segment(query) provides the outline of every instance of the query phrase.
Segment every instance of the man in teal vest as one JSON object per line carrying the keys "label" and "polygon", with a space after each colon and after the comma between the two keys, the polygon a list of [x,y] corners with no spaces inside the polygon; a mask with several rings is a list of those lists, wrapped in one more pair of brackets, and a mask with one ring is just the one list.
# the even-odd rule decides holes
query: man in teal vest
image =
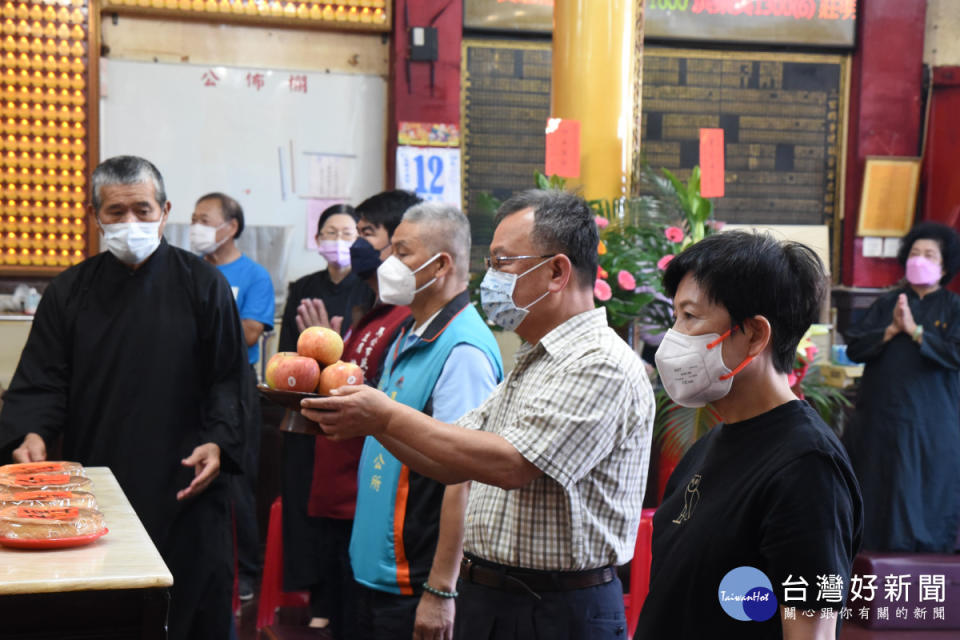
{"label": "man in teal vest", "polygon": [[591,207],[577,195],[557,190],[530,190],[507,199],[497,213],[486,274],[480,288],[482,307],[489,320],[524,339],[508,378],[477,408],[450,425],[390,400],[389,395],[363,386],[343,386],[328,397],[303,400],[301,412],[337,440],[358,435],[374,436],[413,469],[449,484],[472,481],[466,515],[454,637],[458,640],[553,640],[557,638],[624,639],[626,631],[622,590],[615,568],[631,558],[636,540],[648,464],[655,401],[649,381],[639,356],[607,325],[604,308],[594,308],[593,289],[598,267],[598,230]]}
{"label": "man in teal vest", "polygon": [[[469,275],[470,229],[467,219],[457,208],[425,202],[408,210],[392,237],[392,255],[378,268],[378,286],[383,303],[409,306],[413,316],[389,349],[378,387],[396,401],[445,421],[453,421],[482,403],[503,377],[500,353],[494,337],[470,301],[466,287]],[[423,637],[451,637],[454,614],[453,598],[462,551],[463,525],[467,496],[467,484],[445,486],[408,468],[375,438],[366,438],[359,467],[357,505],[350,547],[351,563],[360,592],[356,610],[364,612],[358,623],[359,638],[383,640]]]}

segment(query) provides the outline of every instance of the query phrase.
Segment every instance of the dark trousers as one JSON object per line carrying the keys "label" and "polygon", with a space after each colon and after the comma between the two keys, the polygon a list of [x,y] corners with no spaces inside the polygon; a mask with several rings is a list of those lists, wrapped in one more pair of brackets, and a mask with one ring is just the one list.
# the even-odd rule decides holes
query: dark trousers
{"label": "dark trousers", "polygon": [[356,589],[357,635],[358,640],[412,640],[417,606],[420,599],[420,595],[408,596],[394,594],[371,589],[357,583]]}
{"label": "dark trousers", "polygon": [[259,543],[259,534],[256,511],[256,493],[262,418],[259,397],[255,389],[256,375],[251,367],[251,377],[248,387],[248,393],[244,403],[244,419],[246,444],[242,475],[236,477],[231,487],[231,494],[236,522],[236,533],[239,576],[254,582],[261,567]]}
{"label": "dark trousers", "polygon": [[[308,503],[313,473],[315,436],[295,433],[282,433],[282,475],[281,479],[283,558],[283,583],[285,591],[309,590],[314,591],[323,581],[322,569],[323,563],[323,532],[320,518],[311,517],[308,512]],[[329,617],[329,613],[314,609],[313,616]]]}
{"label": "dark trousers", "polygon": [[170,640],[214,640],[229,637],[232,622],[233,546],[231,533],[227,478],[218,478],[206,491],[186,503],[174,522],[160,552],[174,579],[171,595],[168,630]]}
{"label": "dark trousers", "polygon": [[460,580],[454,634],[456,640],[625,640],[627,627],[624,610],[622,586],[618,578],[606,584],[577,590],[539,593],[540,599],[529,593],[496,589]]}
{"label": "dark trousers", "polygon": [[335,640],[354,640],[357,636],[356,626],[357,616],[357,584],[354,579],[349,554],[349,547],[353,521],[320,517],[320,525],[323,532],[322,571],[322,581],[311,590],[311,606],[314,616],[330,618],[329,628]]}

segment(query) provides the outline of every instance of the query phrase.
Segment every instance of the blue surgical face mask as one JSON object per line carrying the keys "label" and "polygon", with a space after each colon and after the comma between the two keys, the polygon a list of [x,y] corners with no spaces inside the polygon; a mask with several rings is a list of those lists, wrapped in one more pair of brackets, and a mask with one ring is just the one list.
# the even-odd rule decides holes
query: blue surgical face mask
{"label": "blue surgical face mask", "polygon": [[520,274],[507,273],[489,268],[486,273],[480,285],[481,304],[484,312],[490,321],[508,331],[513,331],[520,325],[527,315],[531,307],[548,295],[548,291],[524,307],[518,307],[513,300],[513,293],[517,280],[550,261],[551,257]]}

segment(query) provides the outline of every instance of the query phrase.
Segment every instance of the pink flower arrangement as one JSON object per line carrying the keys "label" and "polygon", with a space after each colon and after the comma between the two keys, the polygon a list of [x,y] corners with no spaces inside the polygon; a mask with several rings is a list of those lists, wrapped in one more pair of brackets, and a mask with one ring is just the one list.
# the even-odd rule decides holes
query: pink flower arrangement
{"label": "pink flower arrangement", "polygon": [[598,228],[602,229],[606,228],[609,224],[609,220],[601,216],[597,215],[595,218],[595,222]]}
{"label": "pink flower arrangement", "polygon": [[659,259],[657,263],[657,267],[661,270],[665,270],[674,256],[673,254],[668,254]]}
{"label": "pink flower arrangement", "polygon": [[625,270],[621,270],[617,275],[617,282],[621,289],[632,292],[636,287],[636,280],[632,274]]}
{"label": "pink flower arrangement", "polygon": [[605,281],[599,278],[595,280],[594,292],[594,296],[602,302],[610,300],[612,296],[612,290],[609,284]]}
{"label": "pink flower arrangement", "polygon": [[684,234],[683,230],[675,226],[671,226],[666,229],[664,233],[666,237],[670,242],[677,243],[682,242],[684,238]]}

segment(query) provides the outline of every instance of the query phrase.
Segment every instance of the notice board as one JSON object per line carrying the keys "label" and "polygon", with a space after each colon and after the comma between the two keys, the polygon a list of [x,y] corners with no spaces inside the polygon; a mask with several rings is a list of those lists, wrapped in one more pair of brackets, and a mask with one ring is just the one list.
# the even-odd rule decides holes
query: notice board
{"label": "notice board", "polygon": [[221,191],[236,198],[243,207],[247,226],[290,227],[292,238],[285,279],[292,280],[325,266],[315,251],[308,246],[316,227],[310,224],[326,206],[337,201],[355,204],[385,187],[386,121],[386,80],[374,75],[104,60],[100,108],[101,158],[124,154],[140,155],[152,161],[161,171],[172,207],[169,222],[188,224],[197,198],[212,191]]}
{"label": "notice board", "polygon": [[463,154],[462,159],[464,207],[471,224],[475,259],[484,256],[493,233],[493,215],[484,207],[483,196],[488,194],[502,201],[514,193],[534,186],[534,171],[544,171],[545,155],[545,133],[549,109],[551,78],[551,43],[499,43],[495,41],[466,41],[462,58],[462,107],[461,112]]}
{"label": "notice board", "polygon": [[[696,50],[647,47],[644,54],[641,150],[653,168],[665,167],[685,178],[698,162],[700,128],[723,128],[726,172],[725,197],[715,200],[717,220],[752,225],[830,225],[836,233],[841,216],[848,58],[838,55]],[[545,123],[549,109],[551,44],[469,40],[464,42],[463,123],[465,205],[472,216],[482,191],[500,198],[533,185],[533,170],[543,170]],[[489,240],[482,229],[474,238],[477,245]]]}

